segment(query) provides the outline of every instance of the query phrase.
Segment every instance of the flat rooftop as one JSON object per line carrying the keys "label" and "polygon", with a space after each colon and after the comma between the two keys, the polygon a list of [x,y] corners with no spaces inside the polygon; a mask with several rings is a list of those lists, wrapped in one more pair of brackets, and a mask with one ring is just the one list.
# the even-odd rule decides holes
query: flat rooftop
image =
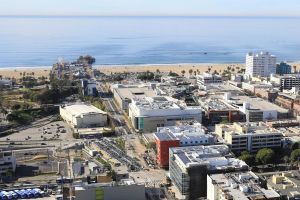
{"label": "flat rooftop", "polygon": [[[267,175],[263,175],[267,181],[268,187],[269,187],[277,191],[280,195],[284,196],[288,196],[290,198],[294,198],[294,195],[297,195],[298,199],[300,195],[300,175],[299,171],[293,170],[292,171],[280,172],[268,173]],[[281,177],[283,178],[282,181],[279,181],[276,183],[273,182],[273,176],[277,177]]]}
{"label": "flat rooftop", "polygon": [[198,101],[202,108],[204,108],[206,110],[213,110],[217,111],[226,110],[237,110],[237,109],[230,105],[226,103],[222,100],[222,97],[202,97],[204,98],[199,98]]}
{"label": "flat rooftop", "polygon": [[149,98],[146,97],[142,98],[134,98],[135,102],[136,102],[135,104],[136,106],[141,108],[150,110],[155,109],[165,109],[178,108],[178,106],[174,101],[176,100],[170,97],[158,96],[155,97]]}
{"label": "flat rooftop", "polygon": [[156,132],[155,134],[154,132],[154,137],[158,138],[160,141],[170,141],[179,140],[179,137],[178,139],[175,135],[174,137],[174,134],[167,132],[166,133],[160,132]]}
{"label": "flat rooftop", "polygon": [[274,77],[283,78],[300,78],[300,74],[286,74],[282,75],[273,75]]}
{"label": "flat rooftop", "polygon": [[155,137],[162,141],[175,140],[180,140],[181,138],[185,138],[191,140],[199,138],[207,137],[207,138],[212,137],[214,136],[207,134],[205,134],[205,131],[200,123],[194,123],[193,125],[187,124],[174,126],[160,127],[158,128],[156,133],[154,133]]}
{"label": "flat rooftop", "polygon": [[217,74],[207,73],[206,72],[198,75],[196,75],[196,77],[205,78],[217,78],[222,79],[222,76]]}
{"label": "flat rooftop", "polygon": [[239,173],[216,174],[209,175],[209,177],[213,180],[213,184],[218,186],[218,188],[222,190],[225,195],[227,195],[233,199],[245,200],[254,199],[262,199],[279,198],[280,196],[279,194],[272,189],[267,190],[263,188],[259,185],[259,178],[252,172],[243,172]]}
{"label": "flat rooftop", "polygon": [[229,101],[230,102],[233,104],[238,106],[241,107],[243,106],[243,103],[249,103],[250,105],[250,109],[247,110],[263,110],[261,111],[268,110],[275,110],[278,112],[284,113],[288,113],[289,111],[275,104],[269,102],[263,99],[257,97],[247,96],[232,96]]}
{"label": "flat rooftop", "polygon": [[158,138],[158,139],[162,141],[178,139],[184,138],[192,140],[194,139],[206,137],[208,138],[214,136],[205,133],[205,130],[200,123],[195,123],[193,124],[183,124],[174,126],[170,126],[162,127],[157,128],[157,132],[153,134]]}
{"label": "flat rooftop", "polygon": [[139,97],[154,97],[156,95],[153,89],[152,89],[148,87],[130,87],[126,88],[116,88],[114,89],[117,94],[123,99],[131,99]]}
{"label": "flat rooftop", "polygon": [[273,128],[269,127],[266,123],[262,122],[236,122],[232,124],[220,124],[215,126],[221,127],[225,132],[231,132],[232,135],[252,134],[277,134],[282,135],[282,133],[280,130]]}
{"label": "flat rooftop", "polygon": [[174,126],[160,127],[157,130],[157,132],[165,133],[170,132],[168,133],[173,133],[174,135],[191,134],[205,134],[205,131],[200,123],[195,123],[191,125],[190,124],[186,124]]}
{"label": "flat rooftop", "polygon": [[227,92],[229,92],[236,95],[242,94],[241,89],[233,85],[224,83],[224,84],[215,85],[211,85],[206,91],[208,91],[206,92],[212,95],[222,95]]}
{"label": "flat rooftop", "polygon": [[107,113],[99,109],[94,106],[85,104],[78,104],[74,105],[71,105],[61,106],[61,108],[66,110],[71,114],[75,116],[91,114],[97,114],[95,113],[102,114],[107,114]]}
{"label": "flat rooftop", "polygon": [[211,145],[209,146],[196,146],[182,147],[170,148],[170,154],[174,155],[177,161],[181,163],[180,167],[181,166],[185,166],[187,168],[192,167],[190,166],[204,165],[208,166],[208,169],[212,170],[216,170],[225,169],[229,167],[236,168],[248,168],[247,164],[245,162],[238,159],[232,158],[227,158],[232,155],[231,154],[227,145]]}

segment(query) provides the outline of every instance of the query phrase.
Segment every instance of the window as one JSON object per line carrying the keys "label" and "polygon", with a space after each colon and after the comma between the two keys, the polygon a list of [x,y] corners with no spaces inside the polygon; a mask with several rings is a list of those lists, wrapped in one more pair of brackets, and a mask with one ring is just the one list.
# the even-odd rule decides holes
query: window
{"label": "window", "polygon": [[144,129],[144,119],[145,118],[142,117],[138,118],[138,129]]}

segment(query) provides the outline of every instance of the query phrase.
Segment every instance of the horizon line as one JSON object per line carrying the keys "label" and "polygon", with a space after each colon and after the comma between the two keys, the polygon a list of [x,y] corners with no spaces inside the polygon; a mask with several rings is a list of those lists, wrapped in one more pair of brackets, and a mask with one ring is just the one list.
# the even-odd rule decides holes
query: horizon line
{"label": "horizon line", "polygon": [[0,17],[41,17],[39,18],[46,17],[54,17],[61,18],[66,17],[64,18],[73,17],[119,17],[156,17],[160,18],[164,17],[168,18],[184,17],[188,18],[199,17],[217,17],[215,18],[221,17],[236,18],[240,17],[249,18],[293,18],[299,18],[300,16],[300,15],[25,15],[1,15],[0,13]]}

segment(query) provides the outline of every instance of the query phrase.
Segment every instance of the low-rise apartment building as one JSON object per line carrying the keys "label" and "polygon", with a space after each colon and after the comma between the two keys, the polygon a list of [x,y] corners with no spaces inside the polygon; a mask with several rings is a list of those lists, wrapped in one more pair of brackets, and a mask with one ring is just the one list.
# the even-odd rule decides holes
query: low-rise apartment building
{"label": "low-rise apartment building", "polygon": [[267,123],[259,122],[245,123],[221,124],[217,124],[215,127],[215,133],[221,138],[223,138],[225,143],[228,144],[233,152],[240,153],[244,151],[255,152],[263,148],[279,148],[282,146],[282,142],[283,134],[279,130],[272,128],[268,127]]}

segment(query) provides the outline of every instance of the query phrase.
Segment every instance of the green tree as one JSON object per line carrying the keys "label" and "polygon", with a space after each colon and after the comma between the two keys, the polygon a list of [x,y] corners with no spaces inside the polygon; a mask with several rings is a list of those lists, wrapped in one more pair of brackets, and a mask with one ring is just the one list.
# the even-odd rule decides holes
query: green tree
{"label": "green tree", "polygon": [[295,149],[297,150],[292,151],[290,158],[291,158],[291,161],[296,162],[298,162],[300,157],[300,149]]}
{"label": "green tree", "polygon": [[168,75],[174,77],[180,76],[176,73],[171,71],[170,71]]}
{"label": "green tree", "polygon": [[144,80],[153,80],[155,76],[154,73],[148,71],[146,72],[140,73],[137,77],[137,79]]}
{"label": "green tree", "polygon": [[275,157],[275,154],[273,150],[268,148],[266,148],[259,150],[257,153],[255,158],[256,162],[257,162],[264,165],[269,164],[273,162]]}
{"label": "green tree", "polygon": [[211,72],[211,68],[212,67],[208,66],[208,70],[207,70],[209,74]]}
{"label": "green tree", "polygon": [[189,69],[189,74],[192,75],[193,71],[193,69]]}
{"label": "green tree", "polygon": [[255,164],[255,157],[248,152],[249,151],[244,151],[244,153],[243,151],[239,157],[238,157],[239,159],[244,161],[244,163],[245,161],[247,165],[252,166]]}
{"label": "green tree", "polygon": [[292,144],[291,149],[291,150],[295,150],[300,148],[300,142],[296,142]]}
{"label": "green tree", "polygon": [[114,182],[115,180],[116,182],[117,174],[117,173],[113,170],[112,170],[108,172],[108,176],[110,176]]}

